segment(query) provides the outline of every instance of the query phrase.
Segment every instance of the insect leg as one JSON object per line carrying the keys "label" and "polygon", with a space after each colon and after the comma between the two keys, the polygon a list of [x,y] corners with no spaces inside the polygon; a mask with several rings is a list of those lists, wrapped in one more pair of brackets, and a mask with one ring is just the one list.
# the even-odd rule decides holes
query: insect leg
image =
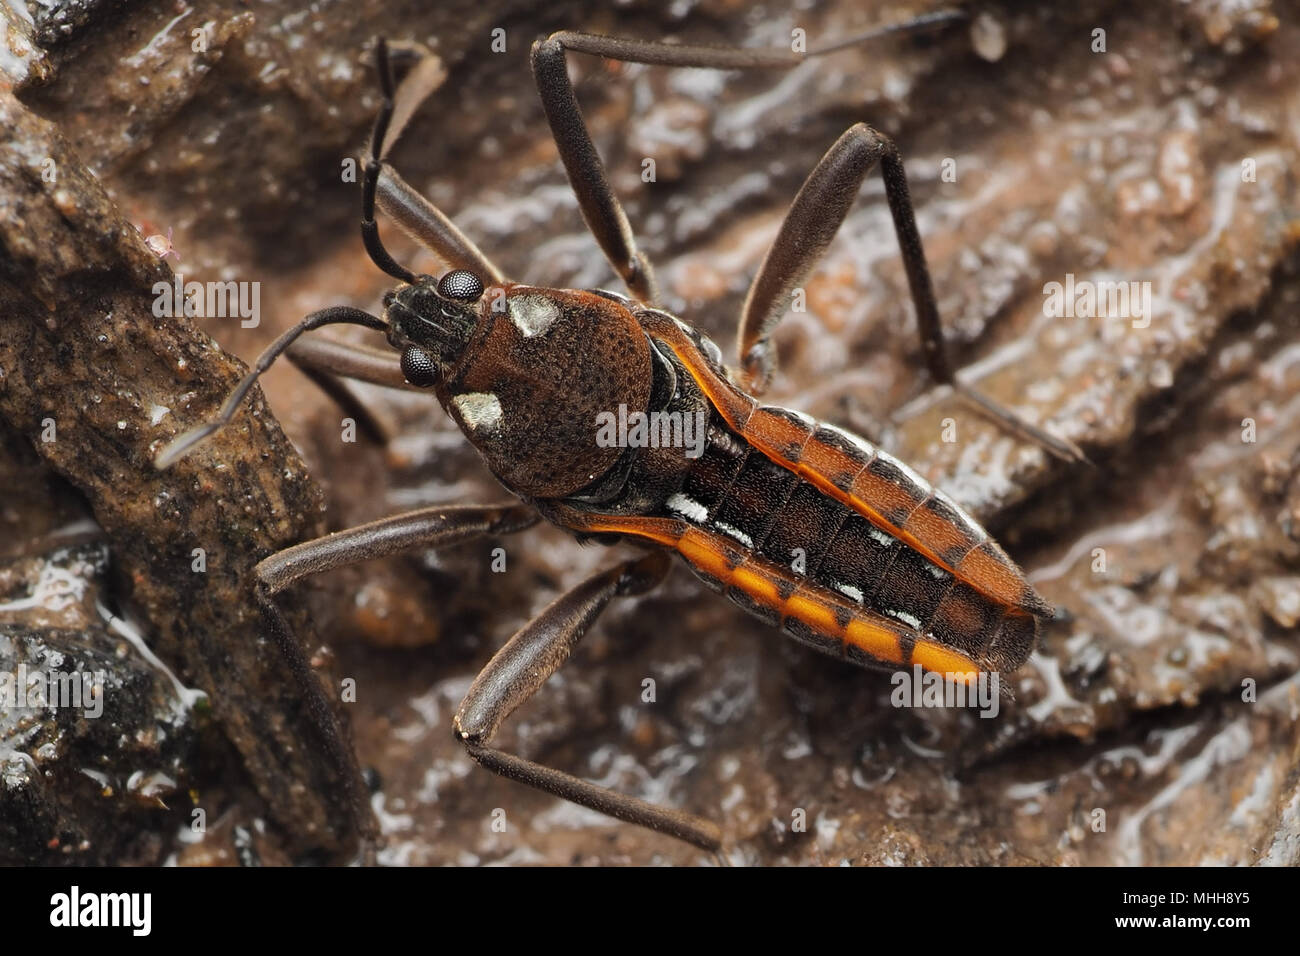
{"label": "insect leg", "polygon": [[227,397],[216,417],[202,425],[190,429],[174,438],[155,457],[155,467],[162,471],[189,454],[214,434],[232,421],[244,399],[263,373],[304,334],[330,324],[353,324],[384,332],[388,327],[385,320],[351,307],[337,306],[313,312],[282,334],[262,352],[252,367]]}
{"label": "insect leg", "polygon": [[820,55],[895,34],[921,31],[966,19],[964,11],[941,10],[906,21],[878,27],[801,52],[785,48],[746,48],[693,44],[676,44],[562,31],[534,43],[531,53],[532,67],[542,103],[563,164],[585,220],[608,260],[636,299],[651,306],[658,304],[658,289],[650,262],[638,248],[625,212],[610,185],[603,164],[592,141],[568,76],[566,54],[571,51],[621,61],[663,66],[728,70],[749,69],[791,69],[808,57]]}
{"label": "insect leg", "polygon": [[[357,429],[374,445],[388,445],[391,437],[389,430],[367,405],[347,388],[347,378],[364,376],[351,376],[338,367],[337,359],[341,359],[343,355],[335,355],[331,347],[337,347],[339,352],[349,352],[360,347],[337,342],[323,342],[319,339],[303,339],[302,343],[296,341],[285,354],[286,358],[307,377],[338,406],[347,417],[355,421]],[[363,364],[369,356],[349,354],[346,358],[355,360],[354,365]],[[384,380],[380,385],[387,385],[390,381]],[[369,371],[363,367],[356,371]]]}
{"label": "insect leg", "polygon": [[310,339],[305,338],[292,343],[285,356],[311,380],[349,417],[354,419],[360,431],[374,444],[385,445],[391,436],[389,428],[348,388],[348,379],[382,386],[415,391],[416,387],[406,383],[397,357],[392,352],[358,344],[320,338]]}
{"label": "insect leg", "polygon": [[743,307],[737,337],[747,389],[757,394],[765,390],[776,368],[769,337],[788,307],[793,291],[802,284],[839,230],[867,175],[880,163],[918,317],[927,365],[936,380],[948,383],[953,377],[945,349],[936,303],[901,164],[892,141],[864,124],[855,124],[832,145],[806,179],[792,203],[776,237],[751,284]]}
{"label": "insect leg", "polygon": [[381,38],[376,41],[376,60],[383,98],[370,141],[363,182],[362,233],[367,250],[379,268],[403,281],[412,282],[415,275],[393,261],[380,242],[374,217],[376,204],[406,232],[454,269],[465,269],[476,274],[486,283],[503,281],[503,274],[444,214],[406,182],[384,159],[388,150],[415,109],[437,83],[436,61],[426,58],[414,66],[399,89],[395,87],[386,41]]}
{"label": "insect leg", "polygon": [[848,129],[825,154],[803,184],[749,290],[741,315],[738,337],[742,365],[750,391],[762,392],[776,367],[769,336],[786,309],[793,290],[802,283],[841,226],[866,176],[879,164],[917,318],[926,365],[935,381],[952,387],[1002,427],[1045,448],[1049,452],[1068,461],[1086,460],[1075,444],[1052,435],[961,383],[956,377],[947,352],[937,302],[915,218],[902,159],[892,140],[861,122]]}
{"label": "insect leg", "polygon": [[286,355],[299,370],[325,372],[341,377],[392,388],[417,391],[427,395],[427,389],[419,389],[405,381],[398,358],[392,350],[376,348],[355,343],[346,343],[326,338],[303,339],[293,343]]}
{"label": "insect leg", "polygon": [[643,558],[627,561],[592,577],[557,599],[511,638],[477,676],[454,718],[454,732],[477,762],[500,775],[611,816],[681,839],[707,850],[717,850],[721,843],[721,832],[714,823],[683,812],[660,807],[488,746],[501,723],[519,706],[528,700],[568,657],[572,649],[613,597],[644,593],[661,582],[670,566],[667,552],[655,552]]}
{"label": "insect leg", "polygon": [[403,133],[411,118],[446,78],[446,71],[441,59],[422,44],[414,42],[376,40],[386,44],[392,59],[399,63],[410,62],[410,66],[395,90],[393,98],[393,114],[378,155],[381,161],[386,159],[393,146]]}
{"label": "insect leg", "polygon": [[376,521],[287,548],[264,559],[255,567],[257,600],[293,677],[306,696],[306,704],[317,724],[330,757],[347,786],[349,801],[363,838],[363,852],[368,858],[376,835],[374,818],[369,809],[367,789],[354,752],[321,683],[303,649],[274,600],[274,595],[303,577],[420,547],[443,547],[491,535],[523,530],[537,520],[536,514],[524,505],[428,508]]}
{"label": "insect leg", "polygon": [[679,45],[562,31],[534,44],[531,52],[532,68],[541,99],[557,148],[585,221],[609,261],[634,297],[648,305],[658,305],[659,295],[653,269],[647,257],[639,251],[625,211],[609,183],[605,169],[590,136],[568,76],[566,52],[575,51],[622,61],[674,66],[727,69],[752,68],[789,68],[801,61],[801,55],[785,49],[749,49]]}
{"label": "insect leg", "polygon": [[299,580],[330,570],[400,553],[417,547],[440,548],[487,536],[522,531],[538,521],[535,511],[524,505],[474,505],[426,508],[382,519],[289,547],[267,557],[256,566],[255,571],[266,596],[274,595]]}
{"label": "insect leg", "polygon": [[378,206],[406,233],[441,259],[448,268],[468,270],[481,278],[485,285],[504,281],[504,274],[446,215],[405,181],[387,162],[381,164],[377,185]]}

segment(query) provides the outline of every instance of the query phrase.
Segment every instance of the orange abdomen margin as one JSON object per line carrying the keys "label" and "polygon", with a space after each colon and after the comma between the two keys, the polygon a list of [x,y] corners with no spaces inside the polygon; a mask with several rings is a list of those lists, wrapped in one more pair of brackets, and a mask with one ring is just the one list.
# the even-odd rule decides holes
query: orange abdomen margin
{"label": "orange abdomen margin", "polygon": [[686,331],[668,314],[647,309],[636,314],[646,332],[671,350],[727,424],[762,454],[810,483],[996,603],[1032,616],[1051,616],[1052,608],[1037,595],[1022,573],[980,526],[941,493],[935,491],[897,460],[842,432],[844,444],[815,439],[811,427],[781,409],[761,406],[712,368]]}

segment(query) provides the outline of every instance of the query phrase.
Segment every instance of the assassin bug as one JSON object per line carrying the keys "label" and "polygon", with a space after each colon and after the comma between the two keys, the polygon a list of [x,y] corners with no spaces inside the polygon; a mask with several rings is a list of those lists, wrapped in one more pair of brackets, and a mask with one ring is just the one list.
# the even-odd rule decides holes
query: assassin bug
{"label": "assassin bug", "polygon": [[[491,747],[500,724],[547,681],[613,597],[646,593],[666,576],[674,552],[712,588],[808,645],[863,666],[930,669],[968,682],[984,672],[1013,671],[1026,660],[1049,608],[1006,554],[972,518],[896,459],[850,433],[756,400],[775,369],[769,337],[791,295],[836,233],[866,176],[879,164],[931,372],[1015,432],[1069,459],[1082,453],[960,385],[948,363],[936,304],[899,154],[890,140],[864,124],[854,125],[833,144],[801,188],[749,291],[739,326],[740,369],[724,368],[716,345],[660,307],[652,266],[638,248],[579,110],[566,70],[567,52],[666,66],[724,69],[776,69],[899,28],[886,28],[805,53],[683,45],[560,32],[532,46],[531,66],[558,150],[588,226],[631,294],[532,287],[510,282],[442,213],[404,182],[385,160],[391,123],[399,128],[424,93],[418,64],[397,89],[383,40],[375,48],[382,99],[363,176],[362,237],[371,261],[403,284],[386,295],[383,318],[343,306],[315,312],[276,340],[231,394],[216,419],[175,439],[156,459],[165,468],[230,421],[260,374],[282,353],[328,388],[341,376],[382,384],[431,389],[517,504],[426,508],[290,547],[257,565],[257,595],[292,669],[326,728],[335,760],[357,780],[356,763],[301,649],[288,632],[273,595],[307,576],[377,557],[520,531],[544,518],[584,540],[633,542],[648,552],[595,575],[561,596],[511,638],[477,676],[454,718],[454,731],[475,761],[499,774],[619,818],[716,851],[722,831],[711,821],[644,802]],[[609,447],[596,441],[598,415],[619,408],[704,415],[708,436],[699,458],[673,447]],[[441,278],[415,274],[393,260],[379,239],[375,203],[451,267]],[[304,332],[340,322],[382,331],[401,362],[388,353],[325,341],[294,343]],[[942,14],[903,25],[908,29],[957,18]],[[790,566],[796,548],[807,556],[802,569]],[[358,815],[370,819],[357,786]]]}

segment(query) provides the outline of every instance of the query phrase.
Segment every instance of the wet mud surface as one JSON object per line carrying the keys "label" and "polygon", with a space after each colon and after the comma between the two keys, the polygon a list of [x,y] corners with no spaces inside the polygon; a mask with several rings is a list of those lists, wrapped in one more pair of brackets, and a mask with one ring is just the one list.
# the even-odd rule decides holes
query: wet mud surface
{"label": "wet mud surface", "polygon": [[[723,822],[730,862],[772,864],[1300,863],[1300,641],[1300,20],[1296,3],[1082,4],[983,4],[977,41],[965,25],[816,58],[788,73],[679,71],[572,58],[576,92],[670,308],[715,338],[729,357],[744,292],[803,177],[844,128],[863,120],[894,137],[903,153],[946,327],[965,380],[1082,446],[1092,464],[1066,465],[1000,430],[927,380],[881,183],[873,177],[775,340],[782,365],[767,398],[853,429],[895,453],[985,521],[1059,613],[991,721],[956,709],[892,707],[890,679],[807,651],[708,592],[682,567],[652,596],[615,602],[561,671],[501,731],[504,749]],[[265,378],[266,405],[170,479],[148,468],[157,446],[214,409],[239,372],[205,338],[246,361],[307,311],[338,303],[377,311],[389,281],[364,258],[356,228],[359,188],[341,173],[363,142],[377,102],[366,50],[373,34],[427,44],[447,74],[391,155],[396,165],[515,279],[553,286],[620,288],[583,225],[550,141],[527,65],[528,44],[554,28],[754,46],[786,45],[795,26],[815,41],[938,6],[813,3],[802,13],[718,0],[674,5],[599,5],[377,4],[70,4],[7,23],[5,111],[31,135],[5,143],[0,281],[0,665],[56,654],[112,660],[130,746],[103,745],[104,729],[52,712],[0,727],[0,853],[7,859],[204,863],[347,856],[356,836],[309,722],[259,625],[247,571],[275,547],[416,506],[507,500],[431,396],[356,387],[394,437],[386,447],[348,438],[340,410],[287,365]],[[501,780],[474,765],[450,735],[451,718],[477,670],[516,629],[563,590],[627,555],[539,527],[513,536],[325,575],[286,600],[297,632],[331,682],[355,680],[356,702],[341,704],[370,777],[386,863],[714,863],[710,855]],[[154,318],[149,284],[170,270],[192,279],[260,283],[260,321]],[[1125,315],[1050,314],[1051,283],[1136,282],[1151,306]],[[47,121],[108,197],[62,199],[39,175]],[[220,540],[227,565],[196,587],[188,557],[197,540]],[[390,226],[384,234],[399,261],[436,273],[438,262]],[[52,447],[40,439],[46,414],[75,423]],[[120,630],[127,617],[159,655],[159,669]],[[151,257],[143,237],[170,235],[177,256]],[[209,807],[206,839],[189,832],[193,806]],[[491,52],[493,28],[505,28],[506,52]],[[56,238],[36,243],[23,216]],[[177,354],[200,367],[177,379]]]}

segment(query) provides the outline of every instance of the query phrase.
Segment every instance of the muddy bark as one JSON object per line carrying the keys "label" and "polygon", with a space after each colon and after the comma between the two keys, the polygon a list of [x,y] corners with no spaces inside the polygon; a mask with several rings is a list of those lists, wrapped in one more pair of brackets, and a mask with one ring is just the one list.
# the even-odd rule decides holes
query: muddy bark
{"label": "muddy bark", "polygon": [[[112,547],[117,601],[150,623],[151,644],[188,685],[198,688],[294,850],[345,851],[357,838],[341,787],[310,744],[319,737],[252,600],[250,569],[261,557],[315,532],[321,524],[321,493],[258,397],[237,424],[206,452],[164,473],[153,469],[152,458],[167,438],[211,411],[243,373],[240,366],[184,318],[157,315],[155,284],[170,285],[172,277],[50,123],[34,115],[7,91],[1,91],[0,124],[9,133],[0,160],[0,251],[0,414],[55,473],[79,492]],[[10,510],[24,509],[22,489],[11,489]]]}

